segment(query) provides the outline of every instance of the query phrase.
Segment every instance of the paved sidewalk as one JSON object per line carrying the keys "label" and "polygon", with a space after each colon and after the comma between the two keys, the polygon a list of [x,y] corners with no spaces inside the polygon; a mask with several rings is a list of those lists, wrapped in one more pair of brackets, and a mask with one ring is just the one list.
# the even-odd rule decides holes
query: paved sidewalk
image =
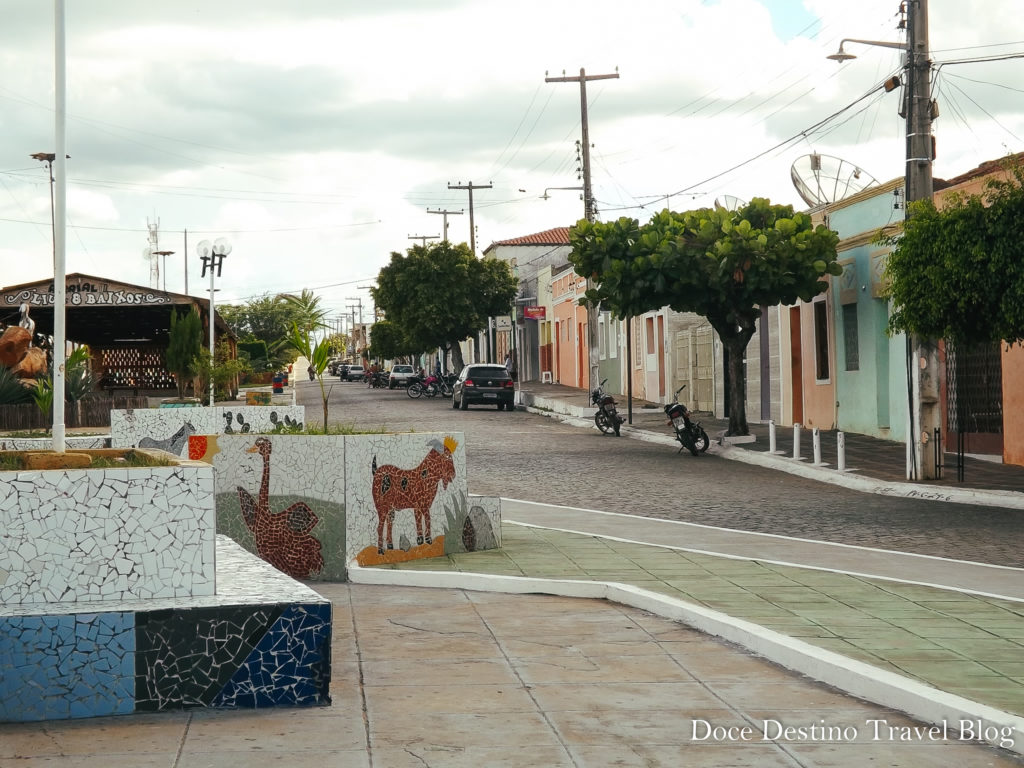
{"label": "paved sidewalk", "polygon": [[[0,725],[0,768],[263,768],[286,765],[368,768],[657,768],[744,766],[752,768],[861,768],[866,765],[941,768],[1021,768],[1024,761],[1006,751],[974,743],[955,723],[945,736],[902,738],[920,724],[895,710],[860,701],[702,633],[645,611],[608,601],[473,591],[330,584],[318,585],[334,606],[332,704],[325,708],[252,711],[198,710],[69,721]],[[807,736],[782,737],[781,728],[802,728]]]}

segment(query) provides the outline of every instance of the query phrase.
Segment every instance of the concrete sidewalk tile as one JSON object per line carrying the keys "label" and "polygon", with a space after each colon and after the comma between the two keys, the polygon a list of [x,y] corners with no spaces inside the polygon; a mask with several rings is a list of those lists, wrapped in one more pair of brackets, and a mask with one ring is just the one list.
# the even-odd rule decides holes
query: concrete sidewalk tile
{"label": "concrete sidewalk tile", "polygon": [[562,683],[566,684],[619,683],[644,682],[656,683],[677,682],[693,682],[694,678],[681,667],[668,657],[634,656],[590,656],[585,657],[560,657],[512,659],[518,675],[529,684]]}
{"label": "concrete sidewalk tile", "polygon": [[395,685],[367,686],[366,697],[371,718],[388,718],[409,719],[426,713],[437,714],[462,714],[508,712],[537,712],[537,706],[529,691],[519,683],[506,685],[502,684],[432,685]]}
{"label": "concrete sidewalk tile", "polygon": [[557,748],[562,745],[543,714],[532,712],[500,712],[496,713],[453,714],[422,713],[418,716],[401,718],[385,717],[370,717],[369,728],[372,742],[380,749],[403,748],[416,752],[432,749],[440,749],[444,755],[449,750],[481,748],[515,750],[522,748]]}
{"label": "concrete sidewalk tile", "polygon": [[1011,640],[993,637],[988,639],[965,638],[937,638],[936,643],[951,650],[967,655],[978,661],[1017,661],[1024,657],[1024,646]]}
{"label": "concrete sidewalk tile", "polygon": [[[423,768],[430,766],[450,768],[525,768],[536,766],[547,768],[579,768],[562,745],[538,746],[528,744],[518,745],[513,750],[503,747],[448,747],[432,744],[410,746],[402,749],[391,748],[373,750],[374,765],[386,768]],[[331,763],[335,765],[348,767],[348,763]]]}
{"label": "concrete sidewalk tile", "polygon": [[[993,748],[981,745],[971,745],[943,742],[930,742],[894,743],[882,742],[857,745],[856,765],[903,766],[925,766],[932,768],[1019,768],[1021,762]],[[844,768],[851,765],[850,748],[847,744],[801,744],[787,744],[787,749],[800,761],[799,765],[813,765],[817,768]]]}
{"label": "concrete sidewalk tile", "polygon": [[133,716],[130,720],[123,717],[104,717],[62,722],[59,728],[54,728],[52,723],[44,722],[0,724],[0,759],[10,760],[22,755],[59,756],[175,754],[189,726],[189,713],[157,713]]}
{"label": "concrete sidewalk tile", "polygon": [[[581,711],[557,711],[548,713],[548,717],[562,738],[570,747],[628,744],[688,746],[692,743],[691,720],[695,713],[691,708],[681,709],[677,706],[663,710],[647,710],[637,717],[623,717],[623,710]],[[746,721],[732,711],[708,709],[703,711],[709,713],[715,722],[737,726],[745,725]],[[688,760],[679,765],[691,765]]]}
{"label": "concrete sidewalk tile", "polygon": [[295,749],[296,743],[302,744],[305,750],[319,751],[366,749],[366,734],[361,718],[356,718],[332,706],[315,713],[308,709],[232,710],[197,710],[182,746],[182,755],[191,755],[215,752],[243,752],[256,748],[260,751],[286,753]]}
{"label": "concrete sidewalk tile", "polygon": [[637,713],[649,710],[661,710],[676,709],[682,701],[693,711],[719,707],[722,703],[698,682],[672,682],[650,681],[646,682],[616,682],[599,684],[563,682],[555,683],[534,683],[530,689],[543,712],[582,712],[619,711],[630,717],[638,717]]}
{"label": "concrete sidewalk tile", "polygon": [[627,746],[615,745],[575,745],[569,749],[581,768],[602,768],[609,765],[618,768],[675,768],[680,765],[689,768],[721,768],[726,765],[732,768],[804,768],[804,764],[790,757],[778,747],[772,743],[742,744],[730,743],[671,745],[635,743]]}
{"label": "concrete sidewalk tile", "polygon": [[405,687],[410,679],[417,679],[421,685],[454,685],[487,684],[514,685],[519,681],[504,659],[459,659],[446,656],[443,647],[438,647],[436,656],[427,663],[422,659],[391,659],[380,661],[367,661],[362,664],[364,684],[368,686],[396,685]]}

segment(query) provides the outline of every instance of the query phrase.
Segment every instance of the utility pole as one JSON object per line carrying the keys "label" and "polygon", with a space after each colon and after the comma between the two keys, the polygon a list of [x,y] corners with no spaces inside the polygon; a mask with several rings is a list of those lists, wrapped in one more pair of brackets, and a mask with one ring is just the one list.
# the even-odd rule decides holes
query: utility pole
{"label": "utility pole", "polygon": [[413,240],[421,240],[422,245],[425,249],[427,240],[438,239],[439,236],[408,235],[408,239]]}
{"label": "utility pole", "polygon": [[481,185],[474,185],[471,180],[467,185],[462,185],[461,182],[457,185],[448,184],[448,189],[468,190],[469,200],[470,249],[475,259],[476,256],[475,243],[474,207],[473,206],[473,189],[491,189],[493,184]]}
{"label": "utility pole", "polygon": [[[910,218],[910,202],[933,198],[932,162],[933,156],[933,143],[931,131],[932,111],[928,33],[928,0],[913,0],[907,3],[906,174],[905,218]],[[908,374],[911,378],[910,433],[908,437],[908,479],[933,479],[937,477],[941,455],[935,456],[941,444],[940,366],[937,343],[933,340],[908,335]],[[931,445],[932,440],[938,440],[938,445]]]}
{"label": "utility pole", "polygon": [[444,210],[440,209],[432,211],[428,208],[427,212],[431,214],[439,214],[443,216],[442,240],[448,243],[448,223],[447,219],[448,215],[462,215],[463,210],[456,211]]}
{"label": "utility pole", "polygon": [[[587,75],[582,67],[578,76],[570,77],[565,76],[559,77],[545,77],[545,82],[580,82],[582,140],[582,158],[583,192],[586,221],[593,222],[596,214],[592,192],[590,162],[590,147],[588,121],[588,109],[586,93],[586,83],[591,80],[618,79],[619,73],[596,75]],[[596,385],[599,378],[598,306],[588,306],[589,379],[586,385],[589,389]],[[594,288],[591,278],[587,278],[587,288]]]}

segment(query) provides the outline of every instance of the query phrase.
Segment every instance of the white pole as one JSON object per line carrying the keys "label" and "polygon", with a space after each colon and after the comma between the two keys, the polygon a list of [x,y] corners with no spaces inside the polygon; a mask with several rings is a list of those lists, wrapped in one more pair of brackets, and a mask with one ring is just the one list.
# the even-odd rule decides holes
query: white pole
{"label": "white pole", "polygon": [[821,453],[820,432],[820,428],[814,428],[812,432],[813,462],[815,466],[821,466]]}
{"label": "white pole", "polygon": [[846,470],[845,454],[845,434],[841,431],[837,433],[837,467],[838,471],[843,472]]}
{"label": "white pole", "polygon": [[801,452],[800,443],[800,434],[801,426],[798,422],[793,425],[794,432],[793,451],[793,458],[799,461]]}
{"label": "white pole", "polygon": [[214,382],[213,369],[215,362],[215,304],[214,295],[215,291],[214,282],[214,261],[215,257],[214,246],[210,247],[210,284],[209,288],[210,296],[209,308],[210,312],[209,323],[209,343],[210,359],[209,406],[213,407],[215,403],[214,398]]}
{"label": "white pole", "polygon": [[769,428],[769,453],[772,455],[776,454],[777,450],[776,433],[776,426],[774,420],[769,420],[768,424]]}
{"label": "white pole", "polygon": [[55,176],[54,286],[53,301],[54,334],[53,353],[53,417],[52,434],[53,450],[58,453],[65,453],[65,405],[66,285],[66,79],[65,52],[65,0],[55,0]]}

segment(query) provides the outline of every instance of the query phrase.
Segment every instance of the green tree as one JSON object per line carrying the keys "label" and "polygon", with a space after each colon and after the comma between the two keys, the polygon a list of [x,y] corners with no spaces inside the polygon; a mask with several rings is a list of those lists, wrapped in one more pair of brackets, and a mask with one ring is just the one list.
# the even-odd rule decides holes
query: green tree
{"label": "green tree", "polygon": [[265,294],[240,305],[218,305],[217,311],[233,331],[239,340],[245,342],[262,341],[266,344],[270,354],[269,363],[272,368],[280,367],[291,360],[291,348],[286,342],[293,322],[305,325],[302,316],[302,303],[286,301],[283,295],[270,296]]}
{"label": "green tree", "polygon": [[171,312],[168,347],[165,356],[167,368],[175,377],[179,400],[184,398],[186,382],[196,376],[199,355],[202,347],[202,326],[198,312],[194,310],[182,313]]}
{"label": "green tree", "polygon": [[[329,390],[325,388],[323,374],[329,363],[331,346],[328,337],[321,338],[314,346],[312,329],[301,327],[297,324],[293,324],[287,343],[301,356],[305,357],[313,369],[319,384],[322,398],[323,410],[323,425],[325,432],[328,426],[328,408]],[[299,375],[296,370],[295,375]]]}
{"label": "green tree", "polygon": [[390,321],[384,320],[376,322],[372,327],[371,334],[370,354],[374,357],[382,360],[387,359],[403,359],[424,352],[426,348],[416,348],[408,338],[401,327]]}
{"label": "green tree", "polygon": [[[308,289],[303,289],[300,294],[281,294],[280,297],[284,302],[287,308],[291,309],[290,323],[309,333],[327,327],[326,318],[329,312],[320,306],[320,298]],[[288,339],[292,338],[290,333]]]}
{"label": "green tree", "polygon": [[506,314],[511,310],[518,284],[506,263],[498,260],[478,260],[466,245],[443,242],[409,247],[406,256],[393,251],[390,263],[379,271],[377,286],[370,290],[377,307],[384,312],[388,320],[400,328],[417,351],[441,347],[451,351],[455,369],[462,368],[463,362],[459,342],[486,328],[488,317]]}
{"label": "green tree", "polygon": [[1020,236],[1024,228],[1024,171],[1016,166],[1007,179],[990,180],[982,194],[956,197],[940,212],[930,199],[913,203],[902,234],[885,240],[895,248],[888,256],[885,275],[893,307],[889,322],[889,332],[904,332],[930,339],[945,339],[964,344],[1005,342],[1012,343],[1024,340],[1024,247]]}
{"label": "green tree", "polygon": [[763,307],[807,301],[827,289],[827,276],[841,274],[836,252],[838,234],[823,226],[814,227],[808,214],[794,212],[792,206],[774,205],[764,198],[756,198],[738,211],[706,208],[680,213],[663,210],[642,226],[628,217],[609,223],[580,221],[569,231],[572,250],[569,258],[578,274],[594,279],[599,287],[587,291],[583,304],[598,303],[621,319],[668,306],[678,312],[693,312],[706,318],[720,337],[729,355],[729,435],[749,435],[745,412],[743,357],[747,345],[754,332]]}
{"label": "green tree", "polygon": [[205,347],[201,348],[196,361],[196,374],[200,379],[200,389],[208,393],[211,375],[213,379],[215,400],[222,400],[231,399],[238,393],[230,391],[235,382],[241,377],[251,371],[247,363],[244,359],[233,357],[231,348],[227,341],[219,341],[215,349],[215,357],[212,363],[209,349]]}

